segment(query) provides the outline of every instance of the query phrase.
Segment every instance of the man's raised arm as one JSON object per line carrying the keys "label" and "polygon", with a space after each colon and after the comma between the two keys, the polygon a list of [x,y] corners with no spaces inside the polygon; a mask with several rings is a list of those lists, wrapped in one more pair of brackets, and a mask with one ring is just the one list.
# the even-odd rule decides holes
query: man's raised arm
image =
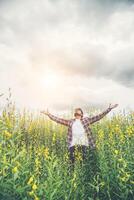
{"label": "man's raised arm", "polygon": [[47,111],[42,111],[40,112],[46,115],[52,120],[63,125],[68,126],[69,126],[70,122],[71,121],[66,119],[60,118],[58,117],[53,115]]}
{"label": "man's raised arm", "polygon": [[93,123],[100,120],[101,119],[107,114],[114,108],[118,106],[118,104],[113,105],[112,107],[111,103],[108,108],[106,110],[99,114],[95,116],[91,117],[89,117],[89,121],[91,125]]}

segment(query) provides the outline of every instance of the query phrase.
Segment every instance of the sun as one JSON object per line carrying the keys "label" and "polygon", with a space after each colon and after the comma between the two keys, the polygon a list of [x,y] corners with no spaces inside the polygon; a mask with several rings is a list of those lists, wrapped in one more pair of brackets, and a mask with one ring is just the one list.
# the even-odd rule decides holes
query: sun
{"label": "sun", "polygon": [[44,73],[42,78],[41,83],[45,88],[50,89],[54,88],[60,85],[61,81],[61,77],[57,72],[49,70],[46,70],[48,71],[44,71],[46,72]]}

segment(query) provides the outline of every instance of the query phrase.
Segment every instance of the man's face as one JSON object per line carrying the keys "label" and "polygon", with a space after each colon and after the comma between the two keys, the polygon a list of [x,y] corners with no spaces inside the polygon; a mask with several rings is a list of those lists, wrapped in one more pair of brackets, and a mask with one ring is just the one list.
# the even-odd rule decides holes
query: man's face
{"label": "man's face", "polygon": [[74,115],[76,119],[81,119],[82,115],[82,114],[81,110],[75,110],[75,111]]}

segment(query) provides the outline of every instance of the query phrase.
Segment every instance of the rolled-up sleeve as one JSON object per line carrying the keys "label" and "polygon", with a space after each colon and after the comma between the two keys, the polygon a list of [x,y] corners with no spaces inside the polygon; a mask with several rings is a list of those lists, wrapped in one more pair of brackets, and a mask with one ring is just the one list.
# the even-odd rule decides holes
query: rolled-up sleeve
{"label": "rolled-up sleeve", "polygon": [[71,121],[66,119],[60,118],[49,113],[48,116],[50,119],[56,122],[66,126],[69,126],[70,122]]}

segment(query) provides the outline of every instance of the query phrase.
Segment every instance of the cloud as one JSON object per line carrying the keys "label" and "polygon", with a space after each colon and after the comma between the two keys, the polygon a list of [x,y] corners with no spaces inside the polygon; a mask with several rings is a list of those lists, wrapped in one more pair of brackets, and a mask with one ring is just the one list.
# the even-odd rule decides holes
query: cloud
{"label": "cloud", "polygon": [[[42,1],[31,0],[17,1],[7,1],[0,1],[0,61],[0,82],[4,91],[8,86],[12,87],[15,93],[15,97],[21,105],[36,106],[47,104],[62,110],[70,105],[77,106],[81,104],[86,107],[89,103],[93,106],[100,106],[111,100],[115,101],[120,99],[123,95],[119,90],[125,91],[128,96],[123,101],[125,105],[133,104],[129,98],[133,98],[134,82],[134,59],[133,55],[134,49],[134,5],[132,1],[108,1],[90,0],[78,1],[64,0],[54,1],[50,0]],[[39,79],[47,68],[55,71],[59,71],[64,80],[66,90],[62,92],[62,88],[57,88],[57,94],[53,91],[46,91],[46,95],[42,94],[44,90],[39,83]],[[50,100],[52,93],[55,100]],[[117,98],[113,97],[117,94]]]}

